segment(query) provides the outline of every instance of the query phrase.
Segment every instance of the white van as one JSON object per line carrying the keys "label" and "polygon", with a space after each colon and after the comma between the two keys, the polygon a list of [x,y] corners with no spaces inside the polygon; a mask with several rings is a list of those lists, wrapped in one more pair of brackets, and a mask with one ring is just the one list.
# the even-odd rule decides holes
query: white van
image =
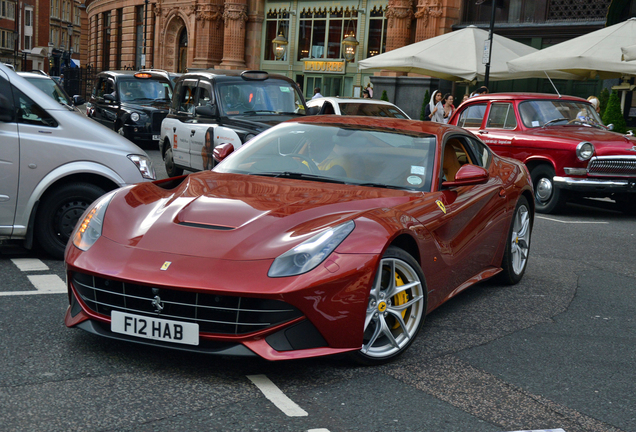
{"label": "white van", "polygon": [[35,241],[51,256],[62,259],[66,244],[77,221],[87,207],[97,198],[109,190],[143,181],[156,179],[151,161],[144,151],[118,134],[54,100],[4,65],[0,64],[0,240],[24,240],[26,248],[31,248]]}

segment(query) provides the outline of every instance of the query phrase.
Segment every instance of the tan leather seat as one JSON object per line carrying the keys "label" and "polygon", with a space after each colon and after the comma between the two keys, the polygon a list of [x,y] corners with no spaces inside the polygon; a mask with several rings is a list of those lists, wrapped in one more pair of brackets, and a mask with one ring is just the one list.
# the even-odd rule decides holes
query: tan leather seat
{"label": "tan leather seat", "polygon": [[452,142],[454,140],[449,140],[446,144],[444,150],[443,170],[445,177],[446,181],[455,181],[455,176],[461,165],[458,160],[456,152]]}

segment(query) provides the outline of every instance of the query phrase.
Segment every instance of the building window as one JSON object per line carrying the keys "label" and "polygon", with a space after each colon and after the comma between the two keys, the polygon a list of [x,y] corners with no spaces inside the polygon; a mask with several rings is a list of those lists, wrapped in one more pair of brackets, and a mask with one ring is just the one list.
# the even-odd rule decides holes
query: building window
{"label": "building window", "polygon": [[0,18],[8,19],[13,21],[15,18],[15,1],[1,0],[0,3]]}
{"label": "building window", "polygon": [[[288,11],[285,9],[270,9],[267,14],[265,27],[266,27],[265,39],[263,42],[265,49],[264,60],[276,60],[273,51],[272,44],[272,40],[278,36],[278,34],[282,32],[283,36],[289,41],[289,20],[290,16]],[[281,61],[288,61],[288,53],[287,51]]]}
{"label": "building window", "polygon": [[24,39],[24,50],[31,50],[32,48],[31,42],[32,36],[25,36]]}
{"label": "building window", "polygon": [[374,6],[369,15],[369,30],[367,40],[368,41],[367,48],[367,58],[386,52],[387,24],[387,19],[385,13],[385,8]]}
{"label": "building window", "polygon": [[325,8],[303,9],[300,15],[297,60],[300,61],[306,58],[323,58],[338,59],[342,58],[341,51],[341,41],[349,34],[357,35],[358,13],[356,9],[342,8]]}
{"label": "building window", "polygon": [[111,39],[110,41],[111,31],[111,15],[110,11],[103,13],[103,26],[102,49],[102,70],[109,70],[110,64],[110,47]]}
{"label": "building window", "polygon": [[140,69],[146,65],[142,65],[142,61],[144,38],[144,6],[136,6],[135,17],[136,17],[135,28],[136,35],[135,42],[135,68]]}

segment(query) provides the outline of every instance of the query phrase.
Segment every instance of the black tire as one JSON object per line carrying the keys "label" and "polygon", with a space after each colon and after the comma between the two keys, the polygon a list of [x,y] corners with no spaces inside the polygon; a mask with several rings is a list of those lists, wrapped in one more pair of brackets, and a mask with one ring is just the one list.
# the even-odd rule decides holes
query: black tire
{"label": "black tire", "polygon": [[168,147],[164,155],[164,162],[166,170],[168,177],[174,177],[182,175],[184,171],[183,169],[176,166],[174,160],[173,155],[173,151],[171,147]]}
{"label": "black tire", "polygon": [[506,243],[505,250],[501,266],[503,270],[499,276],[500,281],[506,284],[511,285],[517,284],[522,278],[526,269],[530,247],[530,243],[533,221],[531,210],[527,199],[521,195],[516,205],[507,238]]}
{"label": "black tire", "polygon": [[550,166],[543,164],[532,169],[531,174],[534,190],[534,194],[536,206],[535,207],[536,211],[540,213],[557,213],[563,209],[565,205],[565,196],[564,192],[555,186],[553,180],[555,173],[554,169]]}
{"label": "black tire", "polygon": [[66,245],[78,220],[90,204],[105,193],[103,189],[95,185],[87,183],[72,183],[63,185],[47,193],[41,201],[39,205],[36,218],[35,231],[36,241],[45,252],[56,259],[63,259]]}
{"label": "black tire", "polygon": [[[390,246],[383,256],[370,293],[365,322],[362,350],[350,353],[351,358],[356,362],[365,365],[376,365],[385,363],[393,360],[405,352],[415,339],[425,320],[427,301],[427,290],[424,276],[420,266],[412,256],[400,248]],[[399,289],[405,285],[411,285],[406,289]]]}
{"label": "black tire", "polygon": [[614,197],[620,211],[626,214],[631,215],[636,215],[636,194],[625,194]]}

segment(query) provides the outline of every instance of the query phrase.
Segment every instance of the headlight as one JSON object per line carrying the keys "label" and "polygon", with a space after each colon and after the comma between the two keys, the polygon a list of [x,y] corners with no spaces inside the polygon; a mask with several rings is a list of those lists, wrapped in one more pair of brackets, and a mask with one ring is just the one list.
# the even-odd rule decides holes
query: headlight
{"label": "headlight", "polygon": [[136,165],[140,172],[143,178],[154,180],[156,179],[156,176],[154,168],[150,159],[145,156],[139,155],[128,155],[127,157]]}
{"label": "headlight", "polygon": [[307,272],[313,269],[326,259],[353,230],[356,226],[352,220],[345,223],[322,232],[316,235],[286,252],[275,259],[268,272],[268,277],[279,277],[299,275]]}
{"label": "headlight", "polygon": [[95,243],[102,234],[102,230],[104,217],[107,207],[115,193],[114,191],[103,196],[94,202],[88,209],[83,218],[76,227],[72,239],[74,245],[81,250],[86,251]]}
{"label": "headlight", "polygon": [[140,117],[139,113],[135,112],[133,112],[130,117],[132,121],[133,120],[135,122],[139,121]]}
{"label": "headlight", "polygon": [[577,146],[576,150],[576,154],[579,160],[584,161],[589,160],[593,155],[595,150],[593,144],[589,142],[580,142]]}

